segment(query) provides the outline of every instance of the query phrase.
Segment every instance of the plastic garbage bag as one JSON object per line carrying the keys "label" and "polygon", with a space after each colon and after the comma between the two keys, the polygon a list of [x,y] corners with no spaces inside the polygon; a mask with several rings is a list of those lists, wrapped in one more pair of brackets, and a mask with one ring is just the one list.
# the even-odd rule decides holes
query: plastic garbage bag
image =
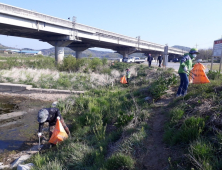
{"label": "plastic garbage bag", "polygon": [[127,83],[125,75],[121,78],[120,82],[123,84],[127,84]]}
{"label": "plastic garbage bag", "polygon": [[210,83],[210,82],[206,74],[205,73],[205,68],[206,70],[205,66],[200,63],[196,63],[198,64],[195,64],[193,68],[190,72],[189,79],[190,83],[197,84],[201,84]]}
{"label": "plastic garbage bag", "polygon": [[67,138],[68,138],[68,136],[59,119],[57,117],[57,121],[55,127],[53,131],[53,133],[49,141],[50,143],[55,144],[56,144],[62,141]]}

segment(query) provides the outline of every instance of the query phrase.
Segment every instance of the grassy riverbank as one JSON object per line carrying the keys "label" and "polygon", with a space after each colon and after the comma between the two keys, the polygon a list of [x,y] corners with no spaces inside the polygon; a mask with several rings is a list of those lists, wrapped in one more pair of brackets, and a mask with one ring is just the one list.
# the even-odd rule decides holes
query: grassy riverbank
{"label": "grassy riverbank", "polygon": [[[113,169],[133,169],[142,167],[142,156],[146,151],[145,143],[149,136],[149,126],[147,122],[151,112],[153,103],[161,97],[171,85],[176,84],[176,78],[171,69],[166,70],[153,68],[148,68],[143,65],[128,65],[125,63],[115,63],[114,65],[102,64],[100,70],[91,70],[89,74],[98,74],[101,76],[101,71],[105,68],[111,70],[111,74],[105,74],[108,79],[113,76],[112,70],[119,82],[119,78],[124,74],[126,68],[131,67],[132,75],[129,85],[124,85],[116,82],[113,86],[109,83],[95,86],[89,86],[86,93],[77,97],[73,96],[66,100],[59,102],[59,107],[65,120],[71,124],[71,129],[72,138],[67,140],[53,148],[36,155],[28,161],[32,162],[36,165],[36,169]],[[18,73],[18,68],[13,67],[13,69],[3,71],[8,73],[2,74],[2,78],[7,80],[10,75],[15,77],[11,79],[15,82],[21,79],[16,80],[15,73]],[[69,70],[63,73],[59,72],[59,68],[54,70],[48,70],[50,75],[56,77],[52,74],[63,74],[70,76],[75,73]],[[29,75],[33,74],[37,82],[41,79],[36,72],[29,68],[23,68]],[[46,71],[38,70],[39,75],[46,74]],[[147,96],[152,97],[148,101],[144,100]],[[87,68],[80,67],[79,70]],[[153,87],[148,89],[147,87]],[[70,80],[69,76],[67,79]]]}
{"label": "grassy riverbank", "polygon": [[[119,81],[120,76],[125,75],[125,70],[129,65],[122,63],[113,63],[113,64],[105,59],[100,59],[96,58],[92,59],[87,58],[78,60],[71,56],[66,57],[63,63],[55,66],[55,59],[48,57],[44,57],[40,55],[35,57],[0,57],[0,82],[6,82],[24,84],[31,85],[35,88],[55,89],[72,90],[88,90],[93,88],[97,88],[101,86],[106,86],[111,84],[115,84],[116,81]],[[132,70],[132,75],[136,73]]]}
{"label": "grassy riverbank", "polygon": [[221,84],[221,75],[216,72],[210,72],[208,75],[212,82],[208,84],[199,84],[197,85],[191,84],[189,88],[189,93],[183,98],[179,98],[171,102],[168,106],[167,112],[166,113],[168,117],[168,122],[165,129],[164,141],[171,147],[175,147],[180,149],[184,154],[180,157],[175,157],[169,160],[170,161],[171,169],[177,169],[179,166],[182,169],[192,169],[190,168],[201,170],[218,170],[222,169],[221,148],[221,143],[222,139],[221,130],[222,125],[221,120],[222,117],[221,110],[222,89]]}
{"label": "grassy riverbank", "polygon": [[[14,66],[6,68],[0,72],[1,81],[21,82],[31,84],[35,87],[65,89],[76,90],[87,90],[87,92],[77,97],[73,96],[63,101],[59,101],[59,107],[65,120],[71,124],[71,131],[72,137],[63,142],[52,149],[44,150],[27,161],[35,164],[35,169],[49,170],[50,169],[84,169],[95,170],[146,169],[151,167],[155,168],[176,169],[218,170],[222,169],[221,148],[222,136],[221,110],[222,86],[221,88],[222,75],[217,72],[208,72],[211,83],[202,85],[198,85],[190,84],[188,94],[183,98],[174,98],[178,85],[178,77],[175,76],[173,69],[165,69],[152,67],[150,68],[144,65],[117,63],[111,64],[104,60],[94,59],[89,59],[77,60],[67,57],[62,65],[56,66],[52,64],[53,68],[47,69],[41,64],[37,64],[34,69],[31,65],[25,66]],[[125,74],[125,69],[129,67],[132,73],[129,85],[124,85],[119,83],[120,77]],[[41,58],[35,63],[40,63],[46,60]]]}

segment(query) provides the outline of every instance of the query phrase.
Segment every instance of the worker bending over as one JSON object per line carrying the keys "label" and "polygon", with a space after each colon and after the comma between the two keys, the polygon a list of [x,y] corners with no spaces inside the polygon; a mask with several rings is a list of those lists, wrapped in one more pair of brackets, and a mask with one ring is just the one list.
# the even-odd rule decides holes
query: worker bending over
{"label": "worker bending over", "polygon": [[57,102],[53,102],[51,108],[44,108],[40,110],[39,109],[38,115],[39,129],[38,133],[38,137],[41,137],[42,135],[42,131],[44,123],[47,122],[49,123],[49,138],[51,137],[57,121],[57,117],[60,117],[60,121],[65,130],[68,135],[70,135],[70,133],[69,129],[65,123],[63,118],[62,117],[58,108],[56,108],[57,104]]}

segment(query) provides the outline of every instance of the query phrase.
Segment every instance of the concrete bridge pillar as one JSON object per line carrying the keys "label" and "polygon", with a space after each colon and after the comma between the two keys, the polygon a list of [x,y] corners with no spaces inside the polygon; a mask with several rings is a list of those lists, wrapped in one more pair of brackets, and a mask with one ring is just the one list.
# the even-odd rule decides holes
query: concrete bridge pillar
{"label": "concrete bridge pillar", "polygon": [[64,57],[64,47],[55,46],[55,59],[56,63],[61,63],[63,61]]}
{"label": "concrete bridge pillar", "polygon": [[122,55],[124,59],[125,58],[126,58],[131,54],[139,50],[136,48],[124,47],[120,47],[122,48],[119,48],[115,51],[118,51],[116,52]]}
{"label": "concrete bridge pillar", "polygon": [[87,49],[91,47],[90,44],[72,44],[69,46],[68,47],[76,52],[76,59],[82,58],[82,52]]}
{"label": "concrete bridge pillar", "polygon": [[76,59],[82,58],[82,52],[87,49],[89,48],[87,47],[68,47],[70,48],[76,52]]}
{"label": "concrete bridge pillar", "polygon": [[56,64],[61,63],[63,61],[64,57],[64,47],[65,47],[73,42],[74,41],[69,41],[70,40],[66,41],[49,41],[47,42],[55,47],[55,58]]}

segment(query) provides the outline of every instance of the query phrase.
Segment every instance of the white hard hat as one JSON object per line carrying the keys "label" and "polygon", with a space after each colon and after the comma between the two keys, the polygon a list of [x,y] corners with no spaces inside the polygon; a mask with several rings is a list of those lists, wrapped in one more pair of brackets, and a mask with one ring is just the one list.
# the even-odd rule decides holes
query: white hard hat
{"label": "white hard hat", "polygon": [[56,107],[58,103],[57,101],[54,101],[51,106],[52,107]]}

